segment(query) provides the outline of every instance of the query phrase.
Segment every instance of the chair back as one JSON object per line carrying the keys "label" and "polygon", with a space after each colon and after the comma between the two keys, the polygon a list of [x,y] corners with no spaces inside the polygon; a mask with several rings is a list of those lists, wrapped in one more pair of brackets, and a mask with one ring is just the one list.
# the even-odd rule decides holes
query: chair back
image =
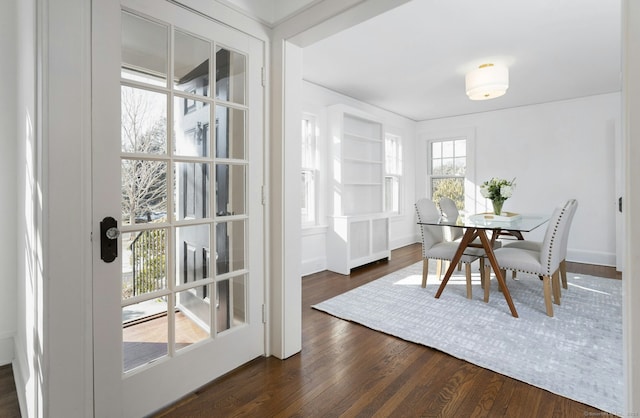
{"label": "chair back", "polygon": [[561,255],[561,260],[566,259],[568,240],[570,227],[574,216],[577,209],[578,203],[576,199],[569,199],[565,205],[565,209],[567,210],[567,225],[564,233],[561,239],[560,249]]}
{"label": "chair back", "polygon": [[[443,231],[441,226],[433,225],[420,225],[423,248],[423,256],[426,256],[426,251],[438,243],[443,242]],[[434,202],[426,198],[422,198],[417,201],[415,205],[418,221],[419,222],[437,221],[440,217],[440,213],[437,208]]]}
{"label": "chair back", "polygon": [[[458,219],[459,215],[459,211],[454,201],[447,197],[442,197],[439,202],[440,209],[442,212],[443,218],[445,218],[447,222],[456,223]],[[463,232],[462,228],[443,226],[444,239],[447,241],[453,241],[457,239],[462,237]]]}
{"label": "chair back", "polygon": [[568,214],[568,208],[565,206],[556,208],[549,222],[542,245],[540,256],[540,262],[542,266],[542,273],[550,276],[558,269],[562,258],[562,243],[564,234],[567,233],[568,225],[570,220]]}

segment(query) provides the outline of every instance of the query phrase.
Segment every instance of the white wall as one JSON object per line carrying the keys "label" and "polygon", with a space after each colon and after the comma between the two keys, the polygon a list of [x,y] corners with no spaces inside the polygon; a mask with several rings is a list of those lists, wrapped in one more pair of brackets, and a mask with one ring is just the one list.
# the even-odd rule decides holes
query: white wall
{"label": "white wall", "polygon": [[3,221],[2,236],[0,243],[0,297],[0,365],[8,364],[13,360],[14,354],[13,348],[17,324],[16,319],[17,254],[16,249],[17,232],[16,228],[17,220],[16,202],[17,192],[16,188],[17,118],[17,87],[16,82],[17,68],[14,64],[17,56],[17,46],[14,41],[17,33],[16,20],[16,5],[14,1],[10,1],[3,5],[3,10],[0,14],[0,54],[3,58],[3,63],[0,67],[0,130],[2,149],[0,155],[0,217]]}
{"label": "white wall", "polygon": [[[415,137],[415,122],[411,120],[305,81],[302,89],[303,95],[302,111],[316,116],[319,133],[318,143],[321,165],[320,169],[321,175],[326,175],[328,171],[329,146],[328,135],[327,107],[336,104],[344,104],[363,111],[371,115],[382,123],[386,132],[402,137],[404,166],[402,192],[402,200],[401,215],[391,217],[390,228],[390,243],[392,250],[415,242],[414,196],[415,184],[415,177],[413,160]],[[302,229],[302,245],[301,264],[302,275],[306,275],[326,269],[326,235],[328,222],[326,215],[330,211],[324,204],[328,203],[329,190],[327,181],[321,181],[320,189],[319,227]]]}
{"label": "white wall", "polygon": [[[615,93],[572,100],[542,104],[422,122],[418,124],[417,134],[420,141],[433,133],[466,128],[475,129],[475,177],[478,183],[496,177],[511,179],[516,177],[517,188],[513,196],[505,204],[504,210],[518,212],[547,213],[570,198],[577,198],[579,205],[571,229],[568,245],[568,260],[593,264],[615,266],[616,241],[615,232],[615,213],[616,209],[614,149],[616,135],[620,135],[621,119],[621,94]],[[529,235],[530,239],[541,239],[545,228],[540,228]],[[416,155],[416,167],[424,167],[422,155]],[[479,197],[480,205],[474,210],[481,211],[488,209],[480,204],[487,201]],[[425,190],[421,188],[415,192],[417,198],[425,196]],[[426,175],[422,169],[417,176]]]}

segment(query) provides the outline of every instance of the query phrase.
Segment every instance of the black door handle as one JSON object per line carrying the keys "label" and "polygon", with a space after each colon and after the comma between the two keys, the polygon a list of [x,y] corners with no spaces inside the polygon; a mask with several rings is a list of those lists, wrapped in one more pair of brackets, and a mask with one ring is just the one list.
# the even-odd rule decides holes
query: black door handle
{"label": "black door handle", "polygon": [[622,197],[619,197],[618,202],[618,209],[620,213],[621,211],[621,214],[623,210],[622,209]]}
{"label": "black door handle", "polygon": [[118,257],[118,237],[120,236],[120,232],[117,227],[117,221],[111,217],[105,217],[100,223],[101,256],[102,260],[108,263],[112,262]]}

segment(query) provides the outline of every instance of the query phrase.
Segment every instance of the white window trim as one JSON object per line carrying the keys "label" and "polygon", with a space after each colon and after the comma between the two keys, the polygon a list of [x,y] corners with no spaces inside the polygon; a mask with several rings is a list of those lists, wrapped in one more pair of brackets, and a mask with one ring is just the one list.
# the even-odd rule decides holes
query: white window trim
{"label": "white window trim", "polygon": [[485,208],[485,199],[479,194],[479,185],[476,180],[476,169],[475,165],[476,145],[476,135],[475,128],[462,128],[457,129],[438,131],[425,131],[418,134],[417,152],[415,153],[416,181],[416,200],[423,197],[430,197],[430,185],[428,181],[430,175],[431,155],[431,143],[451,139],[466,139],[466,165],[465,188],[465,210],[470,213],[482,212]]}

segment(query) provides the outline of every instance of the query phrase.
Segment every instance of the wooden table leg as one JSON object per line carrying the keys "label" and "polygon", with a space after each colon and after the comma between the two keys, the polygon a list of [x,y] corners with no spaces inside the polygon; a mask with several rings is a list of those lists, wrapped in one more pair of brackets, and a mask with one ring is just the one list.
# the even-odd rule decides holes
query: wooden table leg
{"label": "wooden table leg", "polygon": [[[506,285],[506,283],[502,274],[490,242],[484,230],[478,230],[478,235],[482,243],[485,250],[487,256],[494,271],[497,280],[512,314],[514,317],[518,318],[518,315],[509,291]],[[484,284],[488,286],[488,283]]]}
{"label": "wooden table leg", "polygon": [[448,281],[452,275],[465,250],[468,246],[475,238],[477,235],[477,231],[473,228],[467,228],[462,238],[458,248],[454,256],[438,290],[434,298],[439,298],[441,295]]}

